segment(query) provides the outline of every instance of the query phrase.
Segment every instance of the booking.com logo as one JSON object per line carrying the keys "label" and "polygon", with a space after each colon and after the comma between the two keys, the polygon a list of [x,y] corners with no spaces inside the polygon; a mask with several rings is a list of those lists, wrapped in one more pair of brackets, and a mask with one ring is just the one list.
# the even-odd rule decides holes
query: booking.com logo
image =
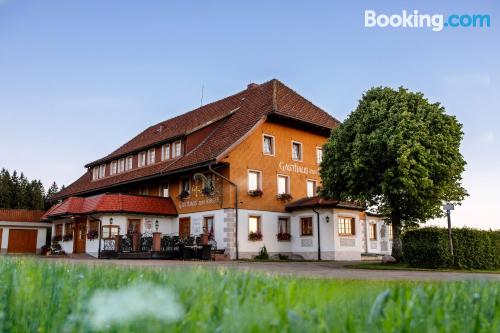
{"label": "booking.com logo", "polygon": [[445,28],[455,28],[459,27],[472,28],[489,28],[491,24],[490,15],[484,14],[453,14],[446,17],[442,14],[420,14],[417,9],[410,13],[404,10],[399,14],[388,15],[384,14],[378,14],[372,10],[365,10],[365,27],[378,27],[413,28],[430,28],[434,31],[441,31]]}

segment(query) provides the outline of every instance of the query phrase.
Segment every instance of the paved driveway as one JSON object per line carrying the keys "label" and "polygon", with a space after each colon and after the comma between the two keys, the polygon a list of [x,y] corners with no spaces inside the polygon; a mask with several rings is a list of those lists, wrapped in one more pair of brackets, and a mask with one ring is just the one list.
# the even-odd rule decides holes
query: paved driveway
{"label": "paved driveway", "polygon": [[60,262],[64,262],[95,265],[109,265],[143,267],[168,268],[202,267],[210,269],[231,269],[264,273],[321,278],[344,279],[371,280],[450,280],[485,279],[496,280],[500,281],[500,274],[426,271],[384,270],[351,269],[344,266],[353,264],[353,262],[259,262],[240,261],[220,262],[188,261],[164,260],[100,260],[85,258],[52,258],[42,260],[52,260]]}

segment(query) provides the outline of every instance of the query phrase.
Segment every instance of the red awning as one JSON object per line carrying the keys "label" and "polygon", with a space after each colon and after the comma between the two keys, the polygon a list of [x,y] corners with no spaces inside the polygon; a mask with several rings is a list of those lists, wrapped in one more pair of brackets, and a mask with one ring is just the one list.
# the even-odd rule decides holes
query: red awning
{"label": "red awning", "polygon": [[99,213],[125,213],[168,216],[177,216],[177,211],[171,198],[133,195],[117,194],[102,194],[84,198],[82,197],[70,197],[66,199],[61,203],[53,206],[43,215],[42,220],[48,220],[66,216],[94,214]]}

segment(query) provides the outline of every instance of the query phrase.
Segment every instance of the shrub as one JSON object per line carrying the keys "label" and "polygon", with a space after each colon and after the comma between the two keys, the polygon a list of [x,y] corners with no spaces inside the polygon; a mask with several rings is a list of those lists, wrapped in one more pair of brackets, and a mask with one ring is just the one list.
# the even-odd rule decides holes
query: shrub
{"label": "shrub", "polygon": [[260,251],[259,255],[256,256],[255,259],[262,260],[267,260],[269,259],[269,255],[265,246],[263,246]]}
{"label": "shrub", "polygon": [[480,269],[496,269],[500,268],[500,231],[487,231],[468,228],[453,228],[452,235],[454,251],[454,257],[449,253],[447,228],[430,227],[420,229],[411,230],[404,233],[402,239],[404,260],[414,267],[439,268]]}

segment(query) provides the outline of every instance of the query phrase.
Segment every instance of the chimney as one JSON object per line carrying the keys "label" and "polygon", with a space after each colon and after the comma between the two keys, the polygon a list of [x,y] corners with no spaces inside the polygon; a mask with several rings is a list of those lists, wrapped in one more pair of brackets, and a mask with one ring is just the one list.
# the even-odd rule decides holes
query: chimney
{"label": "chimney", "polygon": [[247,86],[247,90],[250,90],[251,89],[259,86],[259,84],[253,83],[249,83]]}

